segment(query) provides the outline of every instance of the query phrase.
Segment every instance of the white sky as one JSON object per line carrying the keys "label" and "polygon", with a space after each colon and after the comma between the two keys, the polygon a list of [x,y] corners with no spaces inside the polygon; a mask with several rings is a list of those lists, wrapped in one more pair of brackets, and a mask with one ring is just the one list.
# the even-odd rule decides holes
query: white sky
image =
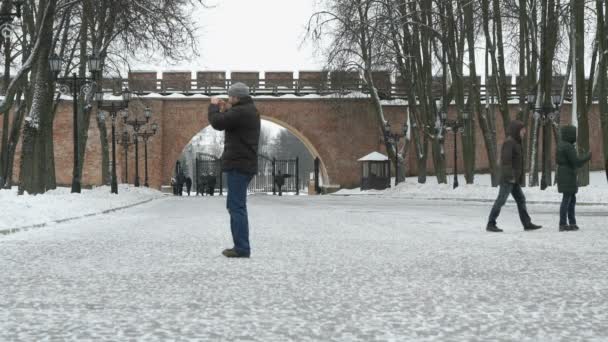
{"label": "white sky", "polygon": [[[197,71],[280,71],[319,70],[325,65],[322,57],[316,54],[316,50],[310,42],[303,42],[306,31],[306,24],[313,13],[321,8],[319,4],[320,0],[206,0],[213,8],[198,8],[193,12],[199,28],[199,57],[173,65],[165,62],[155,63],[134,62],[132,67],[136,70],[155,70],[159,72],[175,70],[196,72]],[[478,48],[477,69],[478,76],[484,74],[483,40],[477,43]],[[506,62],[507,72],[513,75],[518,74],[517,62],[510,59]],[[589,62],[585,61],[586,75],[589,74]],[[556,70],[557,74],[566,70]]]}
{"label": "white sky", "polygon": [[200,58],[174,65],[165,63],[157,64],[134,63],[134,70],[185,70],[194,71],[215,70],[238,71],[292,71],[321,69],[323,65],[322,59],[314,56],[314,50],[309,42],[301,46],[305,33],[305,28],[309,18],[314,13],[316,0],[208,0],[208,3],[216,7],[209,9],[198,9],[194,17],[198,18]]}

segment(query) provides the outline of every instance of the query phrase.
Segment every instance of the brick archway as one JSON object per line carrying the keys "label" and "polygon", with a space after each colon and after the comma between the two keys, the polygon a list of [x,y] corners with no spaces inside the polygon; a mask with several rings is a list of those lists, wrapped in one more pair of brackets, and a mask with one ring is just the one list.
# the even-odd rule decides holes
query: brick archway
{"label": "brick archway", "polygon": [[[329,184],[329,179],[325,165],[321,156],[314,145],[309,139],[296,129],[288,124],[278,119],[268,116],[262,114],[261,119],[275,124],[282,127],[288,131],[298,139],[306,148],[310,154],[313,160],[318,157],[320,160],[320,175],[322,179],[322,184]],[[212,129],[210,125],[207,125],[199,131],[193,135],[189,141],[184,145],[181,151],[177,156],[174,162],[182,155],[187,147],[192,141],[192,139],[203,131],[208,129]]]}

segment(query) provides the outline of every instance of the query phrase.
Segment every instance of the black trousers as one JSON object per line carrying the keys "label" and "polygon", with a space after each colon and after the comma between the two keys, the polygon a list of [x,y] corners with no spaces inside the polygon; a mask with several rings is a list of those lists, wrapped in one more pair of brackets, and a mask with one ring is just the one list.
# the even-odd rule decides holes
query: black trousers
{"label": "black trousers", "polygon": [[526,205],[526,199],[524,194],[520,185],[515,183],[502,183],[500,187],[499,193],[491,211],[488,222],[490,224],[496,224],[497,219],[500,214],[502,208],[505,204],[509,196],[512,195],[517,204],[519,214],[522,225],[525,227],[531,224],[531,219],[528,213]]}
{"label": "black trousers", "polygon": [[571,225],[576,225],[575,211],[576,199],[576,194],[568,194],[564,193],[563,195],[562,202],[560,208],[560,220],[559,225],[564,226],[568,224],[567,221]]}

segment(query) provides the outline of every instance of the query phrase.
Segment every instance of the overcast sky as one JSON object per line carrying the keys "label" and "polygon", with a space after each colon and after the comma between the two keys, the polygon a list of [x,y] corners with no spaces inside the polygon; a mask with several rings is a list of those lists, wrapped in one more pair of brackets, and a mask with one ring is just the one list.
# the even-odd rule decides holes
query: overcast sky
{"label": "overcast sky", "polygon": [[195,13],[200,36],[199,43],[200,57],[174,65],[164,63],[156,64],[134,63],[134,70],[187,70],[194,71],[215,70],[238,71],[285,71],[314,70],[322,68],[323,64],[319,58],[314,56],[314,51],[310,44],[301,45],[305,34],[305,27],[316,6],[317,0],[208,0],[207,2],[216,6],[210,9],[200,9]]}

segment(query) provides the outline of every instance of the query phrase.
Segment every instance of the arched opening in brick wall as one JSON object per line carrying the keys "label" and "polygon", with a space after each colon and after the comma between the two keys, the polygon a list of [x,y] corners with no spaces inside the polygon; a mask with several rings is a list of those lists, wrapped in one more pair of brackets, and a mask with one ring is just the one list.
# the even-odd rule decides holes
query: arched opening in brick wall
{"label": "arched opening in brick wall", "polygon": [[[273,118],[262,116],[262,127],[260,139],[259,154],[270,159],[285,160],[299,158],[300,189],[306,190],[314,172],[314,159],[319,157],[320,161],[319,176],[321,185],[329,184],[326,168],[321,157],[311,142],[294,128]],[[224,147],[224,132],[215,131],[211,126],[207,126],[193,136],[183,149],[175,162],[179,161],[185,173],[194,180],[196,160],[197,156],[202,156],[206,158],[220,158]],[[175,169],[172,176],[175,177]]]}

